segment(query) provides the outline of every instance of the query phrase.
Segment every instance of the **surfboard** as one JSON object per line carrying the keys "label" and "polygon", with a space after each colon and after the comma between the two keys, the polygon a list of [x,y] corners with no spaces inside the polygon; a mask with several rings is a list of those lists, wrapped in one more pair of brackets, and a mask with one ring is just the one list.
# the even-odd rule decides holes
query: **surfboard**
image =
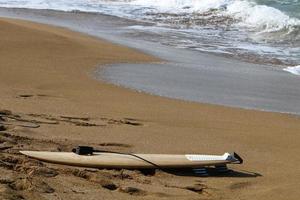
{"label": "surfboard", "polygon": [[[239,163],[243,163],[242,162],[241,158],[236,154],[225,153],[224,155],[207,155],[187,154],[183,155],[163,154],[133,154],[137,156],[137,158],[129,154],[124,154],[101,152],[97,152],[90,155],[79,155],[75,153],[71,152],[58,152],[36,151],[19,151],[23,154],[36,159],[48,162],[76,166],[97,168],[118,169],[140,169],[163,168],[198,168],[208,166],[214,166]],[[146,162],[146,160],[150,162]]]}

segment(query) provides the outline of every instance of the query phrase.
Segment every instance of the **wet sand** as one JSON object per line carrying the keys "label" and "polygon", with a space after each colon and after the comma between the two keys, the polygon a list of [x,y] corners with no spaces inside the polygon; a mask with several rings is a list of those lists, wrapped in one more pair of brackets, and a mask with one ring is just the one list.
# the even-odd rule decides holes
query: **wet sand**
{"label": "wet sand", "polygon": [[[147,26],[147,23],[96,13],[72,12],[62,12],[50,10],[20,9],[8,9],[0,8],[0,16],[12,17],[22,19],[27,19],[31,21],[65,27],[77,31],[105,39],[115,43],[127,46],[157,57],[165,61],[163,63],[135,65],[131,64],[124,65],[114,64],[103,70],[103,68],[97,69],[99,77],[110,82],[149,93],[184,100],[251,109],[295,114],[300,115],[300,81],[299,77],[283,70],[283,66],[272,66],[262,63],[258,64],[255,57],[248,57],[253,63],[244,62],[230,57],[222,57],[211,54],[207,54],[187,49],[180,49],[168,46],[164,38],[169,36],[157,34],[149,34],[149,32],[130,28],[132,26]],[[163,74],[169,74],[165,77]]]}
{"label": "wet sand", "polygon": [[[63,29],[23,21],[0,19],[0,27],[0,80],[1,96],[0,109],[10,111],[1,111],[0,124],[13,124],[1,126],[0,137],[0,192],[0,198],[5,199],[138,199],[254,199],[298,199],[300,182],[299,159],[299,146],[300,120],[299,116],[239,109],[211,105],[186,102],[148,95],[108,84],[94,79],[92,75],[96,67],[114,63],[130,63],[157,62],[157,59],[127,48]],[[26,158],[18,153],[19,149],[34,150],[69,151],[72,147],[81,144],[100,148],[125,152],[154,153],[198,153],[221,154],[227,151],[237,151],[246,160],[244,165],[230,167],[235,171],[225,176],[202,177],[190,176],[180,176],[158,171],[154,174],[146,175],[138,171],[92,170],[44,163]]]}

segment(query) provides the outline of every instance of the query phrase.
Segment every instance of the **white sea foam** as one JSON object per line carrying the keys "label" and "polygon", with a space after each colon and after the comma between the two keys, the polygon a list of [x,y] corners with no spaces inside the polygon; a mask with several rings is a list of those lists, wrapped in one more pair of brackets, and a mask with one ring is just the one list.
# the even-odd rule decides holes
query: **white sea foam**
{"label": "white sea foam", "polygon": [[[255,3],[254,0],[0,0],[0,7],[43,9],[50,9],[64,11],[71,11],[96,12],[139,20],[144,20],[152,22],[155,24],[146,30],[162,32],[165,34],[168,32],[180,38],[172,41],[164,41],[164,43],[171,43],[178,47],[186,46],[197,50],[210,51],[238,54],[250,53],[256,55],[279,59],[286,64],[300,62],[300,52],[299,48],[300,42],[300,19],[292,17],[280,10],[272,7]],[[163,40],[168,40],[168,36]]]}
{"label": "white sea foam", "polygon": [[[176,14],[183,13],[189,14],[198,13],[202,13],[214,9],[219,11],[221,15],[225,15],[241,20],[240,25],[259,29],[263,31],[276,31],[285,28],[291,28],[295,26],[300,26],[300,20],[289,16],[281,11],[275,8],[257,4],[251,1],[243,0],[71,0],[73,1],[67,0],[0,0],[0,7],[21,7],[39,9],[51,9],[67,11],[76,10],[98,12],[109,12],[113,14],[116,12],[127,15],[130,10],[143,9],[148,13],[150,8],[153,13],[172,13]],[[120,7],[115,10],[107,10],[108,6],[113,6],[112,8],[119,5]]]}
{"label": "white sea foam", "polygon": [[283,69],[283,70],[291,73],[295,75],[300,75],[300,64],[299,66],[289,67]]}
{"label": "white sea foam", "polygon": [[296,26],[300,26],[300,20],[295,18],[290,17],[286,14],[279,10],[275,8],[262,5],[258,5],[254,2],[243,0],[134,0],[129,4],[152,8],[157,9],[153,12],[174,13],[174,14],[183,13],[201,13],[209,11],[214,9],[218,10],[220,14],[235,18],[235,19],[240,20],[240,25],[248,27],[257,29],[261,31],[265,31],[270,32],[277,31],[283,29],[287,29],[292,28]]}
{"label": "white sea foam", "polygon": [[211,9],[218,9],[227,5],[232,0],[132,0],[130,4],[148,7],[153,7],[162,12],[176,13],[181,12],[187,13],[196,12],[202,12],[207,11]]}

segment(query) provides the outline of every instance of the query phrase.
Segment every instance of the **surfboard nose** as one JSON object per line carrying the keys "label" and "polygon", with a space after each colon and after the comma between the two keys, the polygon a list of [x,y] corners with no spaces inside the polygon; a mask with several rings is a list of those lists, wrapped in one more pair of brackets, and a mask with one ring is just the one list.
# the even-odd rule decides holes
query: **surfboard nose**
{"label": "surfboard nose", "polygon": [[21,154],[29,156],[29,154],[30,156],[29,151],[19,151]]}

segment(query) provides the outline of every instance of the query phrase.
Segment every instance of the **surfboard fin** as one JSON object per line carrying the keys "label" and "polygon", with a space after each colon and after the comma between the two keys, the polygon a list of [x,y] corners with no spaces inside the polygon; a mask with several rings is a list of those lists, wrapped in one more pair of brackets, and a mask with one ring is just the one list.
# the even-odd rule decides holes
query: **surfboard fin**
{"label": "surfboard fin", "polygon": [[231,155],[232,159],[235,159],[234,163],[233,161],[232,164],[242,164],[243,163],[243,159],[235,152],[234,151]]}
{"label": "surfboard fin", "polygon": [[225,164],[221,165],[216,165],[215,168],[217,171],[217,172],[221,173],[225,173],[230,171],[227,166],[228,165]]}
{"label": "surfboard fin", "polygon": [[195,168],[197,169],[193,169],[193,172],[199,176],[205,176],[203,177],[209,176],[209,175],[206,168]]}

